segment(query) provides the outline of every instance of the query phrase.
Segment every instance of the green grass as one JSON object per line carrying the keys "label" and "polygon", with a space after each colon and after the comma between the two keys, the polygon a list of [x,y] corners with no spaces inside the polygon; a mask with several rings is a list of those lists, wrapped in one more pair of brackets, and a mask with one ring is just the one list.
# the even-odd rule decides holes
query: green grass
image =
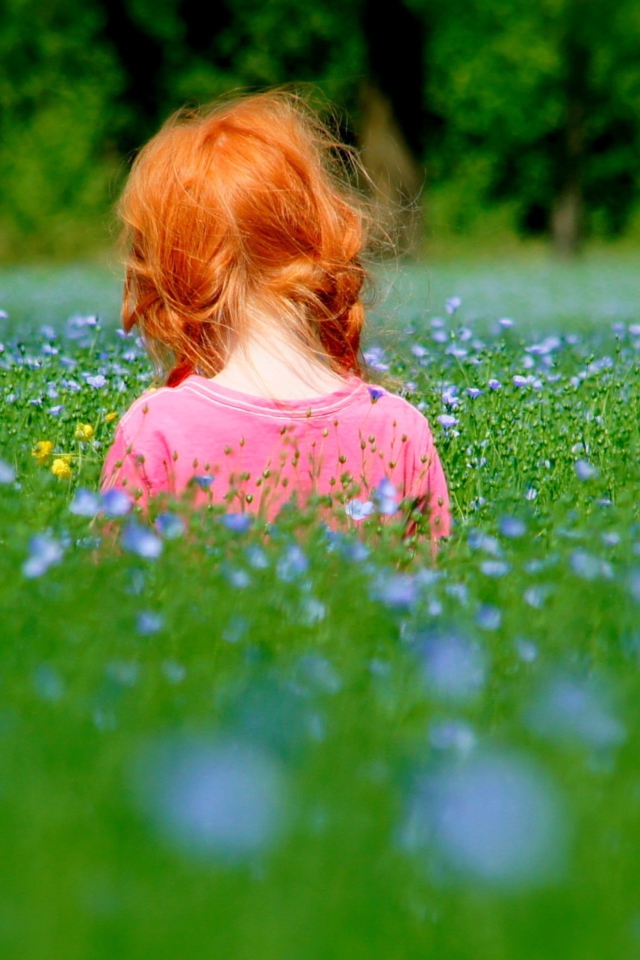
{"label": "green grass", "polygon": [[[25,326],[21,344],[9,333],[0,362],[3,482],[0,486],[0,814],[0,955],[7,960],[222,957],[236,960],[462,958],[496,960],[636,957],[640,948],[640,816],[640,519],[638,515],[640,391],[638,336],[623,324],[635,320],[631,263],[603,260],[565,275],[540,260],[512,267],[434,263],[429,287],[417,271],[405,275],[414,292],[371,336],[397,325],[378,361],[429,417],[449,481],[454,508],[455,533],[433,567],[424,544],[408,544],[374,517],[341,538],[329,537],[310,511],[285,513],[274,527],[233,532],[215,512],[189,515],[183,535],[163,539],[156,560],[122,548],[120,535],[131,519],[94,522],[68,511],[77,488],[95,489],[102,457],[114,431],[108,412],[122,412],[148,382],[148,363],[109,328],[49,342],[26,328],[64,321],[69,312],[108,314],[116,299],[109,281],[73,291],[70,279],[3,275],[0,298]],[[50,472],[54,453],[73,454],[71,480],[59,480]],[[54,444],[53,457],[39,465],[30,451],[44,439]],[[33,536],[48,536],[47,570],[24,564],[45,555]],[[456,318],[444,314],[444,299],[457,293],[464,301]],[[78,422],[96,428],[90,443],[74,439]],[[87,372],[106,377],[103,389],[86,383]],[[548,286],[548,313],[540,306],[541,277]],[[494,327],[505,314],[518,321],[510,330]],[[446,429],[437,419],[446,413],[459,421]]]}

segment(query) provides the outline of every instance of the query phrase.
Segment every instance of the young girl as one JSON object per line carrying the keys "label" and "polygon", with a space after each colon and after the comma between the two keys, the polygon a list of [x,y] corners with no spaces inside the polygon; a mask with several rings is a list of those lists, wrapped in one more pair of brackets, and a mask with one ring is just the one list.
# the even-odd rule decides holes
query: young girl
{"label": "young girl", "polygon": [[364,315],[361,293],[366,274],[360,259],[366,243],[367,219],[364,206],[349,189],[336,159],[341,147],[292,95],[268,92],[222,104],[206,112],[172,117],[137,157],[119,206],[128,248],[122,325],[129,332],[135,324],[165,385],[138,398],[122,418],[104,467],[102,489],[121,488],[146,509],[150,498],[162,493],[178,496],[190,485],[198,502],[221,502],[232,512],[252,511],[271,521],[294,494],[301,504],[312,494],[330,495],[343,515],[356,522],[375,507],[386,514],[418,508],[428,513],[433,540],[449,533],[448,494],[442,469],[426,419],[406,400],[364,382],[359,356]]}

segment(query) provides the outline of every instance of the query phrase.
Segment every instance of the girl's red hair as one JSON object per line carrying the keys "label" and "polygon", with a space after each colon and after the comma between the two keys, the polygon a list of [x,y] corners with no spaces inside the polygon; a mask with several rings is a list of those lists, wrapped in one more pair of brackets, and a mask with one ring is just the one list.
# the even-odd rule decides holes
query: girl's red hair
{"label": "girl's red hair", "polygon": [[361,263],[368,219],[364,205],[347,185],[343,148],[295,96],[280,91],[248,96],[199,112],[179,113],[171,118],[137,156],[119,206],[127,248],[123,324],[127,331],[137,324],[157,366],[172,386],[195,370],[212,377],[224,367],[232,347],[250,333],[251,317],[266,315],[282,321],[314,352],[328,355],[336,371],[360,373],[359,348],[364,316],[361,293],[367,275]]}

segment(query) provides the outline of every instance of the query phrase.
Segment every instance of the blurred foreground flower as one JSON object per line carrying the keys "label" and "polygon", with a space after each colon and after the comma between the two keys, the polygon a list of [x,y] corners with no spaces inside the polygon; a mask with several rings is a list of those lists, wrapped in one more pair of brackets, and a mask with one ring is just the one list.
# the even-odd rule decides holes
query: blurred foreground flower
{"label": "blurred foreground flower", "polygon": [[76,516],[91,518],[95,517],[99,512],[101,507],[100,498],[95,494],[85,488],[81,488],[76,491],[74,498],[69,506],[69,511]]}
{"label": "blurred foreground flower", "polygon": [[102,509],[106,517],[110,519],[126,516],[131,510],[133,505],[131,500],[125,493],[118,489],[112,488],[103,494],[102,499]]}
{"label": "blurred foreground flower", "polygon": [[72,475],[72,471],[69,458],[67,457],[62,457],[54,459],[51,469],[51,471],[59,480],[65,480],[70,479]]}
{"label": "blurred foreground flower", "polygon": [[578,478],[583,482],[585,482],[598,477],[598,472],[597,468],[587,461],[583,459],[579,459],[574,465],[575,472]]}
{"label": "blurred foreground flower", "polygon": [[162,552],[163,546],[163,541],[153,531],[141,524],[131,520],[124,529],[121,541],[123,548],[129,552],[146,559],[156,560]]}
{"label": "blurred foreground flower", "polygon": [[50,535],[42,534],[33,537],[29,543],[29,555],[22,567],[22,572],[26,578],[35,578],[43,575],[51,565],[58,563],[62,558],[64,551],[62,544]]}
{"label": "blurred foreground flower", "polygon": [[160,741],[151,745],[140,757],[133,773],[135,794],[139,805],[156,829],[169,844],[181,852],[199,859],[230,863],[242,862],[271,848],[281,836],[287,819],[288,792],[281,766],[264,750],[239,740],[210,740],[204,737],[186,736]]}
{"label": "blurred foreground flower", "polygon": [[88,442],[94,437],[94,429],[92,425],[88,423],[79,423],[76,427],[74,436],[77,441]]}
{"label": "blurred foreground flower", "polygon": [[472,751],[466,760],[455,757],[436,766],[418,779],[408,805],[407,814],[401,833],[403,847],[414,853],[425,854],[433,867],[455,879],[485,884],[508,892],[518,889],[534,887],[557,880],[566,864],[569,834],[564,805],[557,789],[544,772],[526,756],[504,751]]}
{"label": "blurred foreground flower", "polygon": [[136,622],[136,628],[138,633],[142,636],[148,637],[157,633],[162,629],[164,622],[163,616],[159,613],[153,611],[145,610],[138,615]]}
{"label": "blurred foreground flower", "polygon": [[183,535],[185,528],[184,522],[178,515],[166,512],[159,515],[156,519],[156,527],[159,533],[166,539],[171,540],[176,539]]}
{"label": "blurred foreground flower", "polygon": [[420,662],[423,675],[431,695],[440,700],[462,703],[470,700],[480,692],[485,684],[487,676],[487,658],[482,646],[458,632],[442,632],[438,631],[424,638],[419,637],[416,649]]}
{"label": "blurred foreground flower", "polygon": [[376,490],[374,491],[373,498],[379,512],[384,515],[392,515],[398,511],[398,492],[395,486],[388,478],[384,477],[380,482]]}
{"label": "blurred foreground flower", "polygon": [[237,533],[244,533],[249,530],[253,522],[253,515],[246,513],[241,513],[231,512],[223,514],[219,519],[221,524],[231,531]]}
{"label": "blurred foreground flower", "polygon": [[346,504],[345,511],[350,518],[356,522],[359,522],[363,520],[373,512],[375,508],[373,502],[369,501],[364,502],[358,499],[353,499]]}
{"label": "blurred foreground flower", "polygon": [[48,440],[46,440],[37,442],[32,451],[32,455],[40,465],[43,465],[49,458],[53,450],[54,444]]}
{"label": "blurred foreground flower", "polygon": [[459,296],[452,296],[446,300],[445,305],[446,312],[450,315],[453,315],[461,307],[462,301]]}
{"label": "blurred foreground flower", "polygon": [[9,484],[14,482],[16,478],[16,473],[14,468],[4,460],[0,459],[0,484]]}
{"label": "blurred foreground flower", "polygon": [[309,565],[308,560],[301,548],[296,544],[291,544],[286,547],[277,564],[277,575],[280,580],[284,582],[292,582],[306,573]]}
{"label": "blurred foreground flower", "polygon": [[541,683],[534,701],[525,714],[525,722],[539,736],[565,747],[585,747],[600,751],[609,751],[618,748],[626,741],[627,731],[617,714],[613,692],[602,678],[592,675],[583,677],[567,672],[558,672]]}
{"label": "blurred foreground flower", "polygon": [[409,574],[393,573],[386,571],[380,573],[372,583],[370,594],[372,599],[379,600],[386,606],[393,609],[410,609],[416,602],[419,596],[419,584],[415,576]]}

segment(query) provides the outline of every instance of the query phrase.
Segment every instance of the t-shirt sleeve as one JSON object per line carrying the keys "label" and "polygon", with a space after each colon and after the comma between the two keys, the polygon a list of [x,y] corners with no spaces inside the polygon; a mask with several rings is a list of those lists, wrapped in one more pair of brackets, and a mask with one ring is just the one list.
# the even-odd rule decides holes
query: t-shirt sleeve
{"label": "t-shirt sleeve", "polygon": [[150,486],[144,470],[144,455],[136,451],[129,441],[124,426],[119,425],[112,445],[107,454],[102,472],[100,488],[103,493],[115,488],[127,494],[134,502],[146,507],[151,491]]}
{"label": "t-shirt sleeve", "polygon": [[408,498],[415,501],[421,510],[428,514],[432,538],[449,537],[451,524],[448,488],[443,468],[427,420],[420,414],[419,420],[412,438],[411,474],[407,491]]}
{"label": "t-shirt sleeve", "polygon": [[[158,491],[157,475],[161,472],[166,475],[167,456],[162,439],[153,428],[153,417],[149,415],[148,405],[138,403],[125,414],[116,431],[113,443],[107,454],[101,475],[101,489],[103,493],[115,488],[125,493],[137,504],[146,508],[150,496]],[[167,490],[166,481],[161,488]]]}

